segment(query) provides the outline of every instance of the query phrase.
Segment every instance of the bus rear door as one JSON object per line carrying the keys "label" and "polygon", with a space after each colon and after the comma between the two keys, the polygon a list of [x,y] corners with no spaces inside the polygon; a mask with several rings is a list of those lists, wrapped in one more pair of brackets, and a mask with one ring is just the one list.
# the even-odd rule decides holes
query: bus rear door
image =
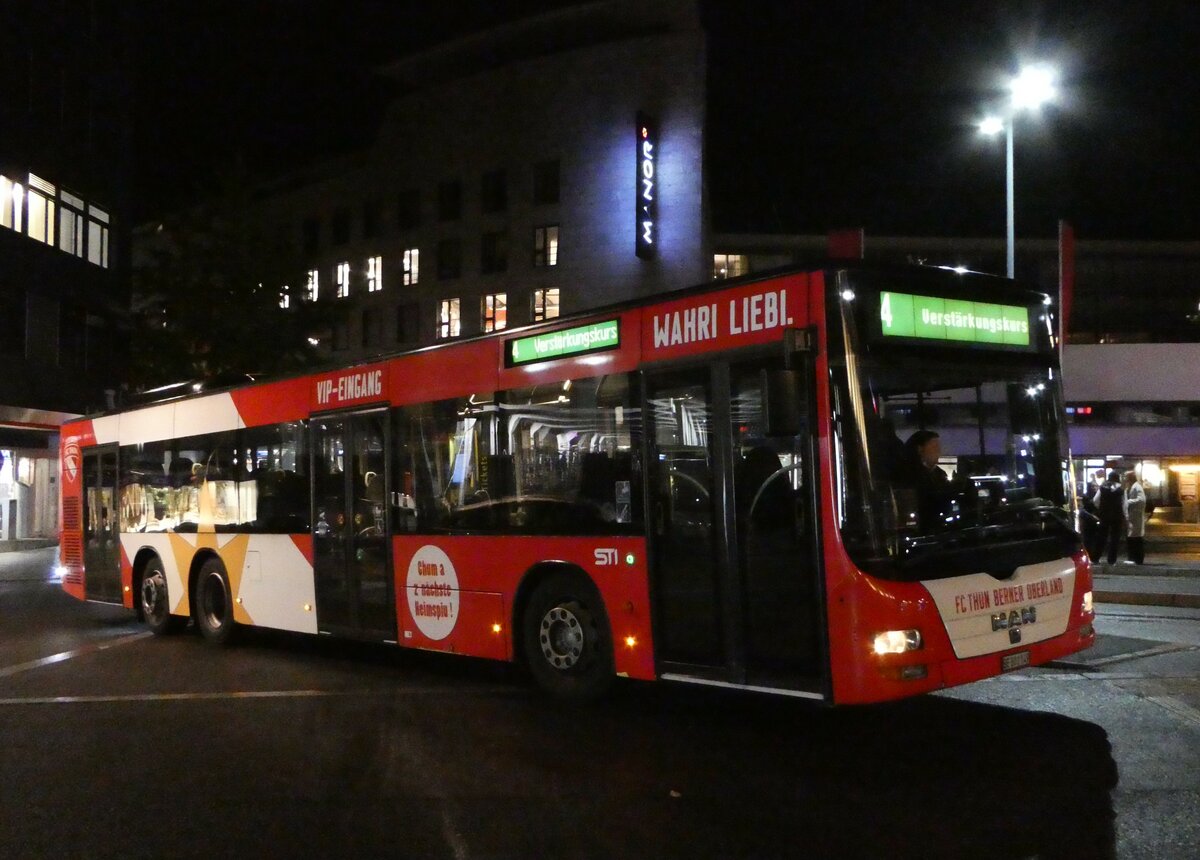
{"label": "bus rear door", "polygon": [[87,600],[114,603],[122,602],[120,571],[119,521],[116,508],[117,480],[117,447],[114,445],[88,450],[82,456],[82,474],[84,494],[83,524],[84,528],[85,594]]}

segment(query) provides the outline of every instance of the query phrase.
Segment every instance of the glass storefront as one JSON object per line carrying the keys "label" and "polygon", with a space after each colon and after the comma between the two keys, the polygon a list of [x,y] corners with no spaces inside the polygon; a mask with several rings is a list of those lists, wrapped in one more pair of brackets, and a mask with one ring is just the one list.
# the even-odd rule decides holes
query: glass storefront
{"label": "glass storefront", "polygon": [[58,533],[58,460],[47,451],[19,449],[0,449],[0,541],[36,539],[56,540]]}

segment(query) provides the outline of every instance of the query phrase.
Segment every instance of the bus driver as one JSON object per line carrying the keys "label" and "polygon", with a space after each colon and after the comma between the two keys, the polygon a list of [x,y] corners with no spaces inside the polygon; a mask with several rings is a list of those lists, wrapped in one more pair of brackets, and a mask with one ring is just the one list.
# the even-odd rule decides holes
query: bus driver
{"label": "bus driver", "polygon": [[912,434],[904,445],[909,453],[909,480],[917,492],[920,529],[927,532],[941,524],[949,508],[951,498],[950,479],[938,463],[941,456],[941,445],[938,432],[926,429],[921,429]]}

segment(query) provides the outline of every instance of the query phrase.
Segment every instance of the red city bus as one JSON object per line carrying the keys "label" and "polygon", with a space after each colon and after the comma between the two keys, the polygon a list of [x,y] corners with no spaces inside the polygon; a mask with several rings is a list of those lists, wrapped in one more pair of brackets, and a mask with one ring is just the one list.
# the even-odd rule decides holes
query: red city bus
{"label": "red city bus", "polygon": [[[205,639],[222,644],[239,624],[329,634],[526,664],[541,687],[568,698],[596,696],[613,678],[664,679],[774,692],[842,704],[887,700],[956,685],[1076,653],[1094,643],[1091,570],[1076,530],[1058,367],[1045,296],[998,278],[940,270],[851,267],[785,272],[730,281],[295,378],[185,397],[69,423],[61,435],[64,588],[79,599],[124,604],[160,634],[193,622]],[[936,444],[905,444],[921,430],[937,433]]]}

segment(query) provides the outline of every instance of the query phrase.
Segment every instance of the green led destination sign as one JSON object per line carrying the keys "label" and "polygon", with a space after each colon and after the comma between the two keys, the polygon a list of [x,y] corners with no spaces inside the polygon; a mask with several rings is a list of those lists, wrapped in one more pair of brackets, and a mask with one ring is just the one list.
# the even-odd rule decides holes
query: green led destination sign
{"label": "green led destination sign", "polygon": [[1026,307],[890,292],[881,292],[879,316],[882,335],[930,340],[1030,347],[1030,310]]}
{"label": "green led destination sign", "polygon": [[613,349],[620,345],[619,320],[613,319],[547,333],[512,339],[506,343],[506,362],[509,367],[531,363]]}

